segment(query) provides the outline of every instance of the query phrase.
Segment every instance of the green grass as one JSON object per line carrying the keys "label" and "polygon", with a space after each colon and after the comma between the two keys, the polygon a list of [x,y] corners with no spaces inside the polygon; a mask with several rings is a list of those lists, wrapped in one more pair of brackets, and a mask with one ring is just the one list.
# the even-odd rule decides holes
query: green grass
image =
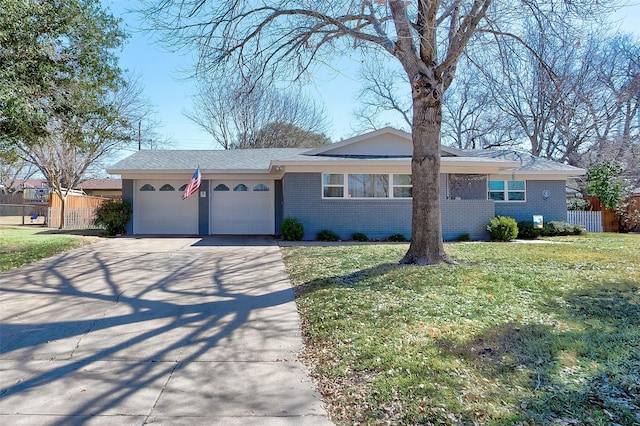
{"label": "green grass", "polygon": [[640,417],[640,235],[592,234],[587,236],[551,238],[549,243],[461,243],[447,245],[447,252],[460,264],[423,267],[395,265],[407,249],[406,245],[358,245],[330,247],[283,247],[287,268],[296,291],[307,343],[301,357],[308,363],[337,424],[610,425],[639,425]]}
{"label": "green grass", "polygon": [[60,234],[48,234],[46,229],[38,227],[0,226],[0,273],[9,270],[83,245],[95,240],[95,238]]}

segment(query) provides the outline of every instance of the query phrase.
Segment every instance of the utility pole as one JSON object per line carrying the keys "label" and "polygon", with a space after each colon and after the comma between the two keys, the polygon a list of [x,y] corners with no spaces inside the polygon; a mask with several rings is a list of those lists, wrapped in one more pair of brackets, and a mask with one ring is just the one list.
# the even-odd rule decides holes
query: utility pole
{"label": "utility pole", "polygon": [[141,150],[141,120],[139,120],[138,127],[138,150]]}

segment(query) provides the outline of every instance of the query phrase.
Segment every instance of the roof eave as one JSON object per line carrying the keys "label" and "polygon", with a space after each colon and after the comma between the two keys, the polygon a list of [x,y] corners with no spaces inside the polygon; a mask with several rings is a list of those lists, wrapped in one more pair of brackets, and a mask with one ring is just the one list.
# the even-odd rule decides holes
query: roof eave
{"label": "roof eave", "polygon": [[[405,158],[379,159],[342,159],[338,161],[328,158],[325,160],[273,160],[270,166],[270,170],[291,166],[334,166],[338,165],[353,166],[390,166],[409,165],[411,162],[411,158]],[[495,170],[512,170],[521,164],[519,162],[507,160],[493,160],[489,161],[480,159],[469,161],[460,161],[460,159],[455,157],[446,157],[441,159],[441,166],[463,168],[467,169],[482,168],[484,169],[489,168]]]}
{"label": "roof eave", "polygon": [[[160,174],[181,175],[185,174],[192,175],[195,171],[192,169],[177,169],[173,170],[169,169],[157,169],[153,170],[147,169],[107,169],[107,173],[115,175],[128,175],[132,174],[141,175],[155,175]],[[232,174],[269,174],[271,169],[205,169],[201,168],[201,174],[223,174],[227,173]]]}
{"label": "roof eave", "polygon": [[586,174],[586,169],[576,168],[571,170],[553,170],[549,169],[545,170],[521,170],[517,169],[501,171],[499,174],[509,174],[514,173],[522,175],[530,175],[534,176],[539,175],[554,175],[568,177],[573,177],[582,176]]}

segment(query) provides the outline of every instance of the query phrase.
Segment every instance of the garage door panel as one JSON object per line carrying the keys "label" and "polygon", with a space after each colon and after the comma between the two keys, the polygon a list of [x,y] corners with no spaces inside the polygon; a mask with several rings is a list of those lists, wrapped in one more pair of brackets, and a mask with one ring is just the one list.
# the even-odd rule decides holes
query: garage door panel
{"label": "garage door panel", "polygon": [[187,182],[181,181],[144,181],[140,180],[136,182],[133,217],[135,234],[198,234],[198,200],[195,195],[186,200],[182,200],[182,191],[178,190]]}
{"label": "garage door panel", "polygon": [[[214,181],[211,202],[211,234],[274,235],[274,204],[273,181]],[[239,191],[233,189],[244,189],[248,190]],[[218,190],[227,188],[229,190]]]}

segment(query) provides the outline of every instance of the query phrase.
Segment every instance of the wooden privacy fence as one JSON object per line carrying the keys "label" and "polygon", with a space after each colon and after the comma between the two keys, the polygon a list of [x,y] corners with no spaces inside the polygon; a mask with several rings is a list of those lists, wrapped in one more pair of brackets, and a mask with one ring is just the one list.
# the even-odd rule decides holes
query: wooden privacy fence
{"label": "wooden privacy fence", "polygon": [[567,222],[574,224],[578,224],[583,226],[589,232],[603,232],[602,219],[602,211],[567,211]]}
{"label": "wooden privacy fence", "polygon": [[[96,208],[65,208],[65,229],[94,229],[99,228],[92,223],[95,217]],[[60,214],[61,208],[52,208],[48,208],[47,221],[47,227],[59,228],[60,224]]]}
{"label": "wooden privacy fence", "polygon": [[[66,199],[65,212],[65,229],[93,229],[97,228],[93,223],[96,209],[109,199],[83,195],[69,194]],[[49,206],[47,218],[47,223],[49,227],[56,228],[60,227],[60,213],[62,204],[59,196],[52,192],[50,196]]]}
{"label": "wooden privacy fence", "polygon": [[[584,198],[590,202],[590,210],[595,211],[602,211],[602,232],[619,232],[619,226],[618,219],[614,210],[603,209],[603,206],[600,204],[599,197],[595,196],[587,197]],[[636,208],[640,208],[640,195],[635,195],[630,197],[631,201],[635,200],[636,204]],[[635,231],[640,231],[640,225],[636,227]]]}
{"label": "wooden privacy fence", "polygon": [[[103,203],[109,199],[104,198],[84,195],[70,194],[66,197],[66,208],[95,208],[99,206]],[[61,208],[62,204],[60,198],[56,193],[52,192],[50,195],[49,203],[49,207],[54,208]]]}

